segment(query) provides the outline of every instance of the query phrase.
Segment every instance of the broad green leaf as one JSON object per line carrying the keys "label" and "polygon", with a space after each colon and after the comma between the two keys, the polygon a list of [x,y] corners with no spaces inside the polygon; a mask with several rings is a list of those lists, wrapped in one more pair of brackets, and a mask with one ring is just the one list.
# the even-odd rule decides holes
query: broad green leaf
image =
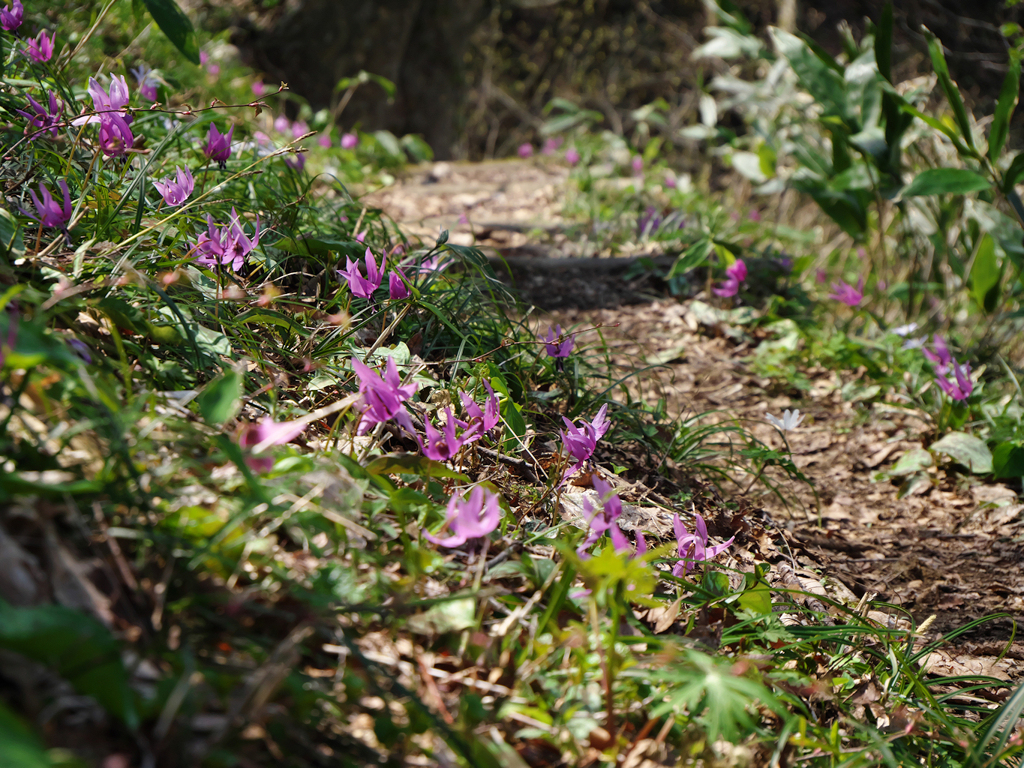
{"label": "broad green leaf", "polygon": [[997,446],[993,453],[993,474],[998,479],[1024,477],[1024,446],[1010,442],[1006,442]]}
{"label": "broad green leaf", "polygon": [[1014,157],[1005,173],[1004,173],[1001,187],[1003,192],[1008,194],[1012,191],[1014,186],[1024,175],[1024,151]]}
{"label": "broad green leaf", "polygon": [[451,632],[457,632],[475,626],[476,622],[476,601],[471,598],[459,598],[438,603],[422,613],[411,616],[408,620],[408,628],[415,633],[426,635],[436,635]]}
{"label": "broad green leaf", "polygon": [[158,26],[172,43],[190,61],[196,65],[200,64],[199,48],[195,31],[189,18],[174,0],[143,0],[147,9]]}
{"label": "broad green leaf", "polygon": [[196,399],[201,415],[208,424],[217,425],[223,424],[234,417],[241,408],[241,398],[243,391],[243,376],[238,372],[231,369],[209,383]]}
{"label": "broad green leaf", "polygon": [[939,194],[966,194],[986,189],[991,186],[991,182],[976,172],[962,168],[932,168],[924,171],[917,175],[904,189],[902,194],[903,198],[917,196],[927,196]]}
{"label": "broad green leaf", "polygon": [[20,227],[11,213],[5,209],[0,208],[0,249],[13,260],[24,256],[24,246]]}
{"label": "broad green leaf", "polygon": [[772,613],[771,591],[764,578],[763,567],[758,564],[756,573],[748,573],[744,575],[744,588],[737,600],[738,605],[754,614],[764,616]]}
{"label": "broad green leaf", "polygon": [[1008,132],[1010,121],[1019,98],[1021,61],[1019,53],[1015,50],[1011,49],[1008,71],[1002,85],[989,135],[988,158],[995,163],[1005,144]]}
{"label": "broad green leaf", "polygon": [[950,432],[928,448],[933,452],[941,454],[966,467],[975,474],[987,474],[991,472],[993,467],[993,457],[984,441],[974,436],[959,432]]}
{"label": "broad green leaf", "polygon": [[969,118],[958,88],[951,78],[944,56],[941,43],[926,27],[922,27],[926,37],[933,66],[940,85],[947,98],[953,111],[955,121],[961,136],[973,153],[976,154]]}
{"label": "broad green leaf", "polygon": [[67,680],[80,693],[93,697],[106,709],[133,730],[138,727],[138,717],[128,676],[121,660],[119,644],[106,627],[92,617],[62,606],[45,605],[28,608],[14,607],[0,600],[0,646],[50,667]]}
{"label": "broad green leaf", "polygon": [[886,474],[893,477],[913,474],[928,468],[933,465],[933,458],[930,452],[924,449],[916,449],[905,452],[896,463]]}
{"label": "broad green leaf", "polygon": [[53,763],[47,755],[42,744],[31,730],[12,712],[0,701],[0,764],[7,768],[53,768]]}
{"label": "broad green leaf", "polygon": [[464,482],[469,482],[469,478],[449,468],[440,462],[429,459],[418,454],[387,454],[372,461],[364,467],[370,475],[401,474],[409,474],[424,477],[447,478],[457,479]]}
{"label": "broad green leaf", "polygon": [[704,263],[712,251],[713,245],[709,238],[703,237],[698,240],[694,243],[678,258],[669,272],[666,279],[670,279],[674,277],[682,275],[694,268]]}
{"label": "broad green leaf", "polygon": [[971,295],[980,308],[989,313],[993,312],[998,302],[1001,273],[1001,268],[996,256],[995,241],[991,235],[986,233],[981,239],[976,251],[970,274],[971,288]]}

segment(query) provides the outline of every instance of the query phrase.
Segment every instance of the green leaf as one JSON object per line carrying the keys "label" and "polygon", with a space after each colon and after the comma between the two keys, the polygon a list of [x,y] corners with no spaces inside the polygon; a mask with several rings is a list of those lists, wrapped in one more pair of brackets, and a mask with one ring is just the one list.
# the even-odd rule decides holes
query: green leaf
{"label": "green leaf", "polygon": [[932,32],[925,27],[922,27],[927,40],[930,55],[939,83],[947,98],[953,111],[954,118],[962,138],[973,152],[975,148],[969,118],[958,88],[951,77],[944,56],[941,44]]}
{"label": "green leaf", "polygon": [[842,74],[820,57],[799,37],[777,28],[771,28],[770,32],[779,53],[786,58],[796,74],[802,87],[824,108],[824,114],[844,117],[848,114],[846,88]]}
{"label": "green leaf", "polygon": [[915,449],[905,452],[892,468],[885,473],[891,477],[895,477],[913,474],[926,469],[933,465],[933,458],[930,452],[924,449]]}
{"label": "green leaf", "polygon": [[223,424],[234,417],[241,408],[241,398],[243,390],[243,378],[240,373],[232,369],[210,382],[196,399],[201,415],[208,424],[217,425]]}
{"label": "green leaf", "polygon": [[22,238],[21,229],[12,214],[5,209],[0,208],[0,248],[4,254],[13,259],[24,257],[24,247]]}
{"label": "green leaf", "polygon": [[1008,194],[1012,191],[1014,186],[1024,174],[1024,151],[1014,157],[1003,177],[1001,188],[1004,193]]}
{"label": "green leaf", "polygon": [[987,474],[993,471],[993,457],[984,441],[974,436],[959,432],[951,432],[929,447],[932,452],[941,454],[966,467],[975,474]]}
{"label": "green leaf", "polygon": [[0,764],[7,768],[52,768],[53,764],[46,754],[42,744],[25,724],[0,701]]}
{"label": "green leaf", "polygon": [[993,473],[996,478],[1000,479],[1024,477],[1024,446],[1010,442],[1006,442],[997,446],[993,453]]}
{"label": "green leaf", "polygon": [[424,477],[447,478],[457,479],[464,482],[469,482],[469,478],[449,468],[440,462],[429,459],[418,454],[387,454],[372,461],[364,467],[366,472],[372,475],[401,474],[409,474]]}
{"label": "green leaf", "polygon": [[879,72],[884,79],[891,83],[891,57],[893,33],[893,11],[891,2],[885,2],[875,32],[875,40],[874,47],[876,64]]}
{"label": "green leaf", "polygon": [[991,235],[986,233],[982,238],[977,248],[970,273],[971,289],[971,294],[978,306],[988,313],[994,311],[999,299],[999,286],[1001,278],[1001,268],[996,256],[995,241]]}
{"label": "green leaf", "polygon": [[1003,82],[989,135],[988,158],[995,163],[1005,144],[1011,117],[1018,102],[1019,96],[1021,63],[1019,53],[1015,50],[1011,50],[1008,72]]}
{"label": "green leaf", "polygon": [[411,616],[408,620],[408,628],[415,633],[426,635],[435,635],[451,632],[457,632],[475,626],[476,622],[476,601],[472,598],[458,598],[438,603],[422,613]]}
{"label": "green leaf", "polygon": [[195,31],[189,18],[174,0],[143,0],[147,9],[158,26],[172,43],[190,61],[196,65],[200,64],[199,48]]}
{"label": "green leaf", "polygon": [[694,243],[682,254],[678,258],[670,270],[666,278],[667,279],[682,275],[694,268],[703,264],[711,253],[713,248],[713,243],[708,237],[702,237]]}
{"label": "green leaf", "polygon": [[107,629],[94,618],[62,606],[46,605],[28,608],[14,607],[0,599],[0,647],[13,651],[50,667],[67,680],[80,693],[93,697],[109,712],[119,718],[131,729],[137,729],[139,722],[127,673],[121,660],[119,644]]}
{"label": "green leaf", "polygon": [[744,588],[737,600],[738,605],[756,615],[763,616],[772,614],[771,590],[764,578],[764,566],[758,565],[755,573],[748,573],[744,575]]}
{"label": "green leaf", "polygon": [[987,189],[991,186],[991,182],[976,172],[962,168],[932,168],[924,171],[917,175],[904,189],[902,193],[902,197],[925,196],[940,194],[966,194]]}

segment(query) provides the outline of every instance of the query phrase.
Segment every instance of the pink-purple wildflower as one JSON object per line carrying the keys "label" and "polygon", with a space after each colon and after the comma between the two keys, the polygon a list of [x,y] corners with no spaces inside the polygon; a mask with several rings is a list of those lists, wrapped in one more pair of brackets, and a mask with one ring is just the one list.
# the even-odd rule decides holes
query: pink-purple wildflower
{"label": "pink-purple wildflower", "polygon": [[22,24],[24,9],[21,0],[13,0],[11,5],[0,8],[0,25],[6,31],[12,31],[18,28]]}
{"label": "pink-purple wildflower", "polygon": [[159,79],[152,69],[144,63],[130,70],[137,82],[140,94],[149,101],[154,102],[158,101],[158,89]]}
{"label": "pink-purple wildflower", "polygon": [[88,90],[93,102],[94,115],[83,115],[71,122],[74,126],[96,123],[100,124],[99,137],[99,145],[102,152],[109,157],[122,156],[134,143],[134,137],[130,128],[132,118],[126,109],[130,96],[126,80],[123,76],[112,76],[109,91],[105,89],[94,78],[90,78]]}
{"label": "pink-purple wildflower", "polygon": [[553,326],[555,327],[550,327],[545,342],[545,349],[548,356],[552,358],[567,358],[570,354],[575,345],[574,335],[565,335],[560,325]]}
{"label": "pink-purple wildflower", "polygon": [[968,398],[973,391],[973,382],[971,378],[971,370],[969,362],[961,365],[953,359],[950,364],[953,374],[953,379],[948,378],[947,374],[937,371],[936,380],[940,388],[953,400],[962,401]]}
{"label": "pink-purple wildflower", "polygon": [[375,425],[394,418],[411,433],[415,434],[411,420],[402,403],[416,392],[418,385],[413,383],[403,385],[393,358],[389,357],[383,378],[368,366],[357,359],[352,357],[353,368],[359,380],[359,391],[362,396],[362,413],[357,429],[357,435],[364,435]]}
{"label": "pink-purple wildflower", "polygon": [[407,283],[404,273],[400,270],[394,268],[389,275],[388,284],[389,282],[389,298],[392,300],[402,300],[407,298],[411,295],[411,291]]}
{"label": "pink-purple wildflower", "polygon": [[842,281],[831,285],[833,293],[829,294],[829,298],[840,301],[850,307],[855,307],[860,304],[863,298],[864,277],[860,276],[856,289]]}
{"label": "pink-purple wildflower", "polygon": [[170,206],[178,206],[185,202],[194,189],[194,179],[188,167],[177,167],[175,177],[152,182],[161,195],[165,203]]}
{"label": "pink-purple wildflower", "polygon": [[[424,418],[425,443],[417,434],[416,439],[420,446],[422,452],[426,457],[435,461],[446,461],[453,457],[465,446],[481,438],[480,424],[470,424],[455,418],[449,406],[445,410],[446,421],[439,431],[431,423],[429,419]],[[461,435],[457,433],[457,429],[462,429]]]}
{"label": "pink-purple wildflower", "polygon": [[341,138],[340,145],[342,149],[350,150],[355,148],[359,142],[358,136],[354,133],[348,132],[350,133],[344,133]]}
{"label": "pink-purple wildflower", "polygon": [[453,534],[445,538],[438,537],[424,530],[424,537],[435,545],[451,548],[461,546],[470,539],[486,536],[496,529],[500,521],[500,508],[498,496],[478,485],[473,488],[468,499],[460,495],[452,495],[447,508],[446,524]]}
{"label": "pink-purple wildflower", "polygon": [[745,281],[748,271],[744,261],[741,259],[737,259],[725,270],[726,276],[726,280],[722,283],[720,287],[712,289],[714,294],[721,297],[734,297],[738,292],[740,284]]}
{"label": "pink-purple wildflower", "polygon": [[933,334],[933,352],[926,348],[922,348],[922,353],[928,360],[934,364],[938,373],[943,374],[952,361],[952,355],[944,338],[938,334]]}
{"label": "pink-purple wildflower", "polygon": [[234,126],[232,125],[227,134],[221,134],[214,123],[210,122],[206,145],[204,149],[204,154],[212,160],[217,162],[222,169],[226,167],[226,162],[229,158],[231,154],[231,142]]}
{"label": "pink-purple wildflower", "polygon": [[532,144],[528,143],[524,143],[519,146],[517,151],[520,158],[525,159],[529,158],[533,155],[534,151]]}
{"label": "pink-purple wildflower", "polygon": [[[259,445],[284,445],[298,437],[304,430],[307,425],[302,422],[276,422],[268,416],[263,419],[257,424],[247,424],[240,430],[237,441],[240,447],[249,451]],[[273,467],[274,461],[272,457],[255,456],[251,455],[246,458],[246,463],[253,471],[262,473],[270,471]]]}
{"label": "pink-purple wildflower", "polygon": [[544,155],[552,155],[561,147],[564,141],[563,137],[550,137],[545,140],[541,150]]}
{"label": "pink-purple wildflower", "polygon": [[592,483],[601,500],[601,506],[595,509],[586,495],[583,500],[583,506],[589,528],[588,535],[577,549],[577,555],[582,558],[587,558],[586,550],[595,543],[608,531],[616,551],[621,551],[628,548],[628,541],[616,522],[623,512],[620,498],[612,492],[611,486],[599,477],[593,476]]}
{"label": "pink-purple wildflower", "polygon": [[41,195],[41,199],[30,188],[29,193],[37,212],[36,217],[23,210],[29,217],[38,222],[43,226],[64,229],[72,216],[72,209],[69,190],[65,180],[61,179],[57,182],[63,194],[63,207],[53,196],[48,188],[41,181],[39,188]]}
{"label": "pink-purple wildflower", "polygon": [[574,166],[580,161],[581,157],[579,152],[575,148],[571,147],[565,152],[565,159],[570,166]]}
{"label": "pink-purple wildflower", "polygon": [[228,267],[236,273],[244,266],[246,256],[258,245],[260,236],[259,219],[256,220],[254,234],[252,238],[245,234],[236,210],[232,208],[231,222],[222,227],[215,227],[211,216],[207,215],[208,231],[200,235],[194,248],[197,255],[196,263],[211,268],[218,265]]}
{"label": "pink-purple wildflower", "polygon": [[27,119],[29,124],[26,128],[26,133],[33,131],[40,133],[48,130],[53,138],[58,138],[58,127],[61,121],[63,110],[63,105],[52,91],[48,91],[48,109],[28,95],[26,96],[33,113],[22,110],[16,111]]}
{"label": "pink-purple wildflower", "polygon": [[674,566],[672,572],[674,576],[682,577],[694,569],[697,562],[705,562],[712,559],[724,551],[733,543],[735,536],[719,545],[709,546],[709,537],[705,521],[698,512],[696,518],[695,533],[689,533],[678,515],[674,516],[673,524],[678,546],[678,554],[681,559]]}
{"label": "pink-purple wildflower", "polygon": [[580,469],[593,455],[597,441],[603,437],[610,427],[610,422],[607,417],[607,403],[601,408],[591,423],[581,418],[579,427],[567,418],[563,417],[566,428],[564,432],[560,430],[563,443],[568,453],[578,462],[564,471],[562,483],[571,475]]}
{"label": "pink-purple wildflower", "polygon": [[252,92],[255,97],[259,98],[263,96],[266,91],[266,86],[261,79],[253,82],[251,88]]}
{"label": "pink-purple wildflower", "polygon": [[365,252],[366,277],[361,276],[358,263],[346,256],[346,270],[338,270],[338,274],[346,280],[353,295],[366,299],[371,299],[375,291],[379,288],[383,277],[384,257],[379,268],[368,246]]}
{"label": "pink-purple wildflower", "polygon": [[37,37],[28,41],[27,47],[25,54],[34,61],[38,63],[46,63],[52,58],[54,51],[54,38],[45,31],[47,30],[43,30],[38,33]]}
{"label": "pink-purple wildflower", "polygon": [[460,397],[464,408],[469,417],[469,424],[479,423],[481,434],[486,434],[496,427],[500,421],[500,413],[498,399],[488,381],[482,382],[489,393],[483,409],[465,392],[460,391]]}

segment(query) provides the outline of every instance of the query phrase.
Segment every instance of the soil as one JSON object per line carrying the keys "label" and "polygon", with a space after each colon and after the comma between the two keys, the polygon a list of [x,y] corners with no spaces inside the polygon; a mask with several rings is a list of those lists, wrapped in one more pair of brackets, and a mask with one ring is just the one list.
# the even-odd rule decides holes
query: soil
{"label": "soil", "polygon": [[[843,378],[831,371],[805,371],[813,385],[804,393],[783,382],[761,378],[748,365],[753,343],[715,320],[714,301],[701,293],[681,300],[667,296],[657,278],[627,279],[630,255],[600,253],[585,239],[585,229],[563,219],[560,213],[570,183],[564,166],[543,159],[477,164],[440,164],[414,169],[396,184],[369,197],[409,233],[434,239],[440,227],[451,228],[451,242],[479,246],[532,309],[529,317],[538,330],[556,322],[567,328],[597,328],[611,349],[615,378],[659,364],[631,379],[632,391],[652,404],[663,398],[670,416],[685,418],[714,411],[710,418],[741,425],[768,446],[783,448],[782,436],[764,417],[798,407],[806,421],[786,435],[795,465],[810,483],[768,473],[783,499],[742,473],[721,486],[721,495],[738,514],[718,514],[711,532],[727,536],[739,530],[737,568],[758,561],[771,563],[777,584],[792,578],[791,563],[803,589],[826,593],[840,602],[874,601],[881,621],[924,625],[923,638],[936,639],[982,617],[993,617],[962,633],[930,660],[933,669],[947,675],[982,671],[1008,680],[1024,677],[1024,643],[1013,641],[1016,618],[1024,616],[1024,506],[1013,489],[945,468],[935,470],[927,483],[901,498],[899,482],[884,475],[905,452],[921,447],[927,432],[925,414],[842,400]],[[623,476],[644,478],[649,487],[693,474],[679,466],[660,473],[627,445],[613,448],[615,464],[634,464]],[[583,347],[600,343],[595,331],[577,338]]]}

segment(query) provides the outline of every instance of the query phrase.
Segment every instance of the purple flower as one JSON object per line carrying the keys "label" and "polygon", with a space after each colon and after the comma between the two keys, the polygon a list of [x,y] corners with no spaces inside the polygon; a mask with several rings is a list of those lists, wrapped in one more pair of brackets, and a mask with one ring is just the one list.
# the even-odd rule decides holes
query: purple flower
{"label": "purple flower", "polygon": [[252,93],[258,98],[262,97],[266,91],[266,86],[262,80],[257,80],[253,82],[251,87]]}
{"label": "purple flower", "polygon": [[[286,422],[280,423],[273,421],[270,417],[266,417],[258,424],[248,424],[241,429],[238,436],[238,443],[242,449],[250,450],[261,444],[276,445],[283,445],[290,442],[301,434],[307,425],[302,422]],[[274,463],[273,457],[248,456],[245,463],[255,472],[269,472]]]}
{"label": "purple flower", "polygon": [[459,495],[452,496],[448,504],[446,524],[452,531],[452,535],[446,538],[440,538],[424,530],[424,537],[436,545],[450,548],[460,546],[470,539],[488,535],[496,529],[500,521],[500,509],[498,496],[480,486],[474,486],[468,499]]}
{"label": "purple flower", "polygon": [[301,120],[297,120],[292,124],[291,129],[293,139],[298,139],[310,131],[307,122]]}
{"label": "purple flower", "polygon": [[245,234],[236,211],[233,207],[231,219],[228,225],[219,228],[214,226],[212,217],[208,215],[208,231],[200,235],[194,248],[197,254],[196,263],[211,268],[217,265],[230,267],[232,271],[238,272],[244,264],[246,256],[258,245],[260,233],[258,216],[256,221],[254,235],[251,239]]}
{"label": "purple flower", "polygon": [[842,302],[851,307],[856,307],[863,299],[864,276],[860,276],[856,289],[842,281],[832,284],[831,287],[834,293],[829,294],[829,298]]}
{"label": "purple flower", "polygon": [[357,135],[353,133],[345,133],[341,138],[340,144],[343,149],[350,150],[356,147],[359,143],[359,139]]}
{"label": "purple flower", "polygon": [[529,143],[522,143],[518,148],[518,153],[519,157],[524,159],[528,158],[532,156],[534,151],[533,146]]}
{"label": "purple flower", "polygon": [[565,159],[569,164],[571,166],[575,166],[580,160],[580,154],[575,148],[571,147],[565,152]]}
{"label": "purple flower", "polygon": [[329,131],[323,131],[319,136],[317,140],[318,145],[323,148],[330,148],[332,144],[332,140]]}
{"label": "purple flower", "polygon": [[411,433],[415,433],[410,419],[402,403],[407,400],[416,392],[418,385],[414,383],[403,385],[393,359],[389,356],[383,380],[373,369],[353,357],[352,364],[359,381],[359,391],[362,396],[362,414],[357,430],[357,435],[364,435],[374,425],[394,418]]}
{"label": "purple flower", "polygon": [[282,133],[286,133],[290,131],[291,122],[289,120],[285,115],[279,115],[274,121],[273,126],[276,131]]}
{"label": "purple flower", "polygon": [[923,355],[936,366],[936,372],[943,375],[952,361],[951,354],[945,339],[936,333],[933,337],[933,346],[934,352],[930,351],[926,348],[922,348]]}
{"label": "purple flower", "polygon": [[588,497],[584,497],[583,502],[584,511],[587,516],[589,531],[587,536],[577,550],[577,555],[582,558],[586,557],[585,550],[600,539],[605,532],[609,532],[616,550],[621,550],[628,547],[628,542],[615,521],[622,515],[621,501],[608,484],[599,477],[594,476],[592,482],[594,488],[601,498],[602,506],[595,510]]}
{"label": "purple flower", "polygon": [[28,47],[25,52],[28,57],[38,63],[43,63],[47,62],[52,58],[54,50],[54,40],[52,36],[48,35],[46,31],[42,29],[39,33],[36,38],[28,41]]}
{"label": "purple flower", "polygon": [[33,129],[37,132],[49,130],[53,138],[57,138],[59,125],[63,111],[63,104],[59,102],[53,91],[48,92],[49,109],[45,108],[28,94],[26,97],[34,114],[21,110],[16,111],[29,120],[29,124],[26,128],[26,133]]}
{"label": "purple flower", "polygon": [[170,206],[179,206],[190,196],[194,188],[194,179],[188,167],[177,167],[175,178],[169,178],[162,181],[153,181],[154,185],[161,195],[165,203]]}
{"label": "purple flower", "polygon": [[[424,428],[426,436],[425,444],[417,434],[416,439],[420,446],[421,450],[426,457],[435,461],[445,461],[453,457],[461,450],[463,446],[480,439],[480,424],[471,425],[455,418],[450,407],[445,407],[446,421],[440,432],[435,428],[428,419],[424,419]],[[456,430],[459,426],[463,430],[461,435],[457,435]]]}
{"label": "purple flower", "polygon": [[231,154],[231,148],[230,144],[233,133],[233,124],[227,134],[221,134],[214,124],[211,122],[208,133],[207,142],[203,153],[209,158],[217,162],[223,170],[225,164]]}
{"label": "purple flower", "polygon": [[346,270],[338,270],[338,274],[347,280],[351,294],[367,299],[372,298],[373,294],[379,287],[383,276],[384,261],[383,257],[380,270],[368,246],[365,253],[366,279],[360,274],[358,264],[350,258],[346,257]]}
{"label": "purple flower", "polygon": [[464,392],[460,391],[460,397],[464,408],[470,419],[470,423],[479,422],[482,433],[487,433],[497,426],[500,420],[499,402],[489,382],[485,381],[483,383],[489,394],[483,409]]}
{"label": "purple flower", "polygon": [[396,269],[389,274],[389,298],[393,300],[401,300],[407,298],[412,294],[406,282],[404,274],[400,270]]}
{"label": "purple flower", "polygon": [[971,372],[970,364],[966,363],[962,366],[953,359],[950,363],[954,376],[953,380],[949,379],[943,370],[937,372],[937,384],[951,398],[961,402],[969,397],[973,390],[973,383],[970,377]]}
{"label": "purple flower", "polygon": [[633,158],[631,164],[634,176],[638,176],[642,175],[644,166],[644,162],[642,157],[638,155]]}
{"label": "purple flower", "polygon": [[742,259],[738,259],[725,270],[727,278],[721,285],[721,287],[712,289],[716,296],[724,297],[731,297],[736,295],[739,289],[740,283],[744,282],[747,277],[748,271],[746,266]]}
{"label": "purple flower", "polygon": [[139,91],[144,98],[152,102],[156,102],[158,98],[158,91],[157,91],[159,80],[150,67],[143,63],[131,71],[137,82],[139,87]]}
{"label": "purple flower", "polygon": [[57,182],[63,193],[63,207],[54,198],[49,190],[43,183],[38,184],[42,199],[38,198],[33,190],[28,191],[35,206],[38,216],[33,216],[25,211],[28,216],[45,227],[65,228],[72,215],[71,202],[68,187],[65,180],[61,179]]}
{"label": "purple flower", "polygon": [[0,26],[7,31],[12,31],[18,28],[22,24],[24,9],[21,0],[13,0],[11,7],[0,8]]}
{"label": "purple flower", "polygon": [[679,560],[673,568],[672,572],[674,576],[681,577],[695,568],[696,562],[705,562],[712,559],[725,550],[733,543],[735,536],[721,544],[709,547],[709,537],[705,521],[698,512],[696,516],[696,533],[692,534],[687,531],[678,515],[674,515],[674,530],[678,545]]}
{"label": "purple flower", "polygon": [[570,335],[563,338],[563,332],[560,325],[557,325],[552,328],[550,326],[545,343],[545,348],[548,356],[552,358],[567,358],[574,347],[574,335]]}
{"label": "purple flower", "polygon": [[285,157],[284,161],[287,166],[297,172],[301,172],[303,170],[306,163],[306,157],[304,152],[299,152],[291,156]]}
{"label": "purple flower", "polygon": [[669,189],[676,189],[678,185],[678,181],[676,175],[673,173],[666,173],[664,180],[664,186]]}
{"label": "purple flower", "polygon": [[563,474],[562,483],[572,474],[581,468],[585,462],[591,458],[596,447],[597,441],[603,437],[610,427],[610,422],[607,418],[607,403],[601,408],[591,423],[581,418],[579,428],[565,417],[562,418],[566,426],[566,432],[560,431],[563,443],[568,453],[577,460],[576,464],[567,469]]}
{"label": "purple flower", "polygon": [[113,157],[123,155],[135,142],[130,127],[132,120],[126,109],[130,96],[126,80],[123,76],[113,76],[108,92],[94,78],[90,78],[88,89],[93,102],[93,109],[96,114],[79,117],[72,121],[72,125],[99,123],[99,147],[105,155]]}
{"label": "purple flower", "polygon": [[551,137],[546,139],[541,150],[544,155],[551,155],[559,149],[563,143],[564,139],[561,137]]}
{"label": "purple flower", "polygon": [[89,364],[93,362],[89,347],[82,341],[76,338],[70,338],[66,340],[68,344],[83,361]]}

